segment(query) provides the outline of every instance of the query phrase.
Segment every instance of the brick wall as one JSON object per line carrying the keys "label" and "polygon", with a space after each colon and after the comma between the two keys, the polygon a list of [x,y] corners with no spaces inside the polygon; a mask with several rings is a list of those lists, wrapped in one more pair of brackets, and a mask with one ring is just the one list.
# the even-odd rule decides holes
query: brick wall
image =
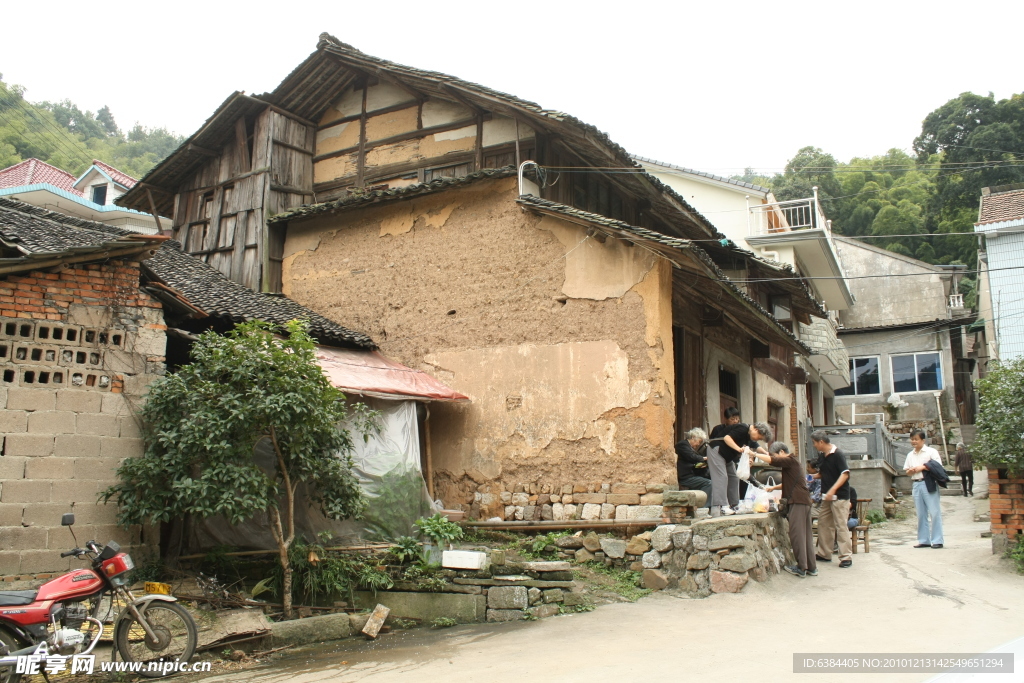
{"label": "brick wall", "polygon": [[1024,531],[1024,478],[1009,478],[1006,470],[989,469],[988,476],[993,552],[1001,554],[1008,544],[1016,542],[1016,537]]}
{"label": "brick wall", "polygon": [[59,525],[62,512],[75,511],[78,540],[116,541],[129,547],[153,546],[157,539],[143,536],[143,529],[117,529],[115,507],[97,504],[97,493],[114,482],[116,468],[124,458],[142,454],[142,442],[135,413],[149,383],[164,372],[165,328],[160,304],[139,289],[139,263],[114,261],[51,273],[37,272],[0,280],[0,576],[31,575],[68,568],[58,554],[74,545],[70,533]]}
{"label": "brick wall", "polygon": [[799,456],[801,450],[801,446],[799,434],[799,425],[797,415],[797,408],[795,400],[789,410],[789,445],[791,446],[793,455]]}

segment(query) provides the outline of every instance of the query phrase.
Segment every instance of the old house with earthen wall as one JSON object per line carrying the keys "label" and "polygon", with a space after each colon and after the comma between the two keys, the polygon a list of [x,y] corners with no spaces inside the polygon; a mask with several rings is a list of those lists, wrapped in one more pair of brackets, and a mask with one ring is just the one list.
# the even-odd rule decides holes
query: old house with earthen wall
{"label": "old house with earthen wall", "polygon": [[792,358],[811,351],[759,303],[761,292],[788,294],[795,320],[825,313],[799,276],[736,247],[672,190],[646,172],[602,132],[570,116],[469,82],[376,59],[323,34],[315,52],[272,92],[256,97],[233,95],[187,142],[118,201],[127,207],[150,208],[172,220],[177,239],[224,274],[248,286],[281,292],[329,319],[341,320],[375,338],[387,355],[439,378],[472,401],[431,406],[425,429],[426,473],[432,495],[481,517],[608,517],[645,514],[643,503],[659,507],[661,490],[674,484],[674,443],[690,426],[712,427],[730,399],[752,416],[756,389],[750,368],[757,362],[788,392],[800,380]]}

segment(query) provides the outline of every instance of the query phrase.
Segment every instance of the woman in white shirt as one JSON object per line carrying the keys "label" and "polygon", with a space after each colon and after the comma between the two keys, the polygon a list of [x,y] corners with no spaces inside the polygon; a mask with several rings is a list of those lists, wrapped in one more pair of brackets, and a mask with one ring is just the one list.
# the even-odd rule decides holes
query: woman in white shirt
{"label": "woman in white shirt", "polygon": [[935,449],[925,445],[926,433],[921,429],[916,429],[911,432],[910,441],[914,449],[907,456],[904,466],[906,472],[913,478],[913,495],[918,522],[918,543],[914,548],[943,548],[943,534],[940,501],[940,494],[938,486],[934,486],[935,490],[930,492],[924,479],[925,463],[933,459],[941,464],[940,455]]}

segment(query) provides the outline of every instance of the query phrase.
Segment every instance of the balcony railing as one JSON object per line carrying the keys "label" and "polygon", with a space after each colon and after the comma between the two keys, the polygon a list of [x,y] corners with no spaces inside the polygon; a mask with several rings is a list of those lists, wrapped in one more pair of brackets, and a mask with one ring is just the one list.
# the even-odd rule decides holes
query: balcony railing
{"label": "balcony railing", "polygon": [[816,187],[813,187],[814,196],[810,198],[750,206],[748,214],[748,227],[750,236],[769,235],[797,230],[821,228],[831,237],[831,227],[821,208]]}
{"label": "balcony railing", "polygon": [[959,293],[949,295],[949,308],[953,309],[957,309],[964,308],[964,295]]}

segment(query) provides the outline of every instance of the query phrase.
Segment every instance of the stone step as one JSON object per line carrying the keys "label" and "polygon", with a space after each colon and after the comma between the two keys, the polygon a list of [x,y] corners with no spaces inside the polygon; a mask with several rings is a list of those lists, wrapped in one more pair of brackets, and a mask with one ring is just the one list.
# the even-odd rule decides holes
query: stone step
{"label": "stone step", "polygon": [[[574,586],[572,581],[526,580],[528,581],[518,581],[514,585],[539,588],[561,588],[570,589]],[[480,579],[456,578],[452,580],[455,584],[481,586],[508,586],[511,584],[507,581],[500,581],[493,579]]]}

